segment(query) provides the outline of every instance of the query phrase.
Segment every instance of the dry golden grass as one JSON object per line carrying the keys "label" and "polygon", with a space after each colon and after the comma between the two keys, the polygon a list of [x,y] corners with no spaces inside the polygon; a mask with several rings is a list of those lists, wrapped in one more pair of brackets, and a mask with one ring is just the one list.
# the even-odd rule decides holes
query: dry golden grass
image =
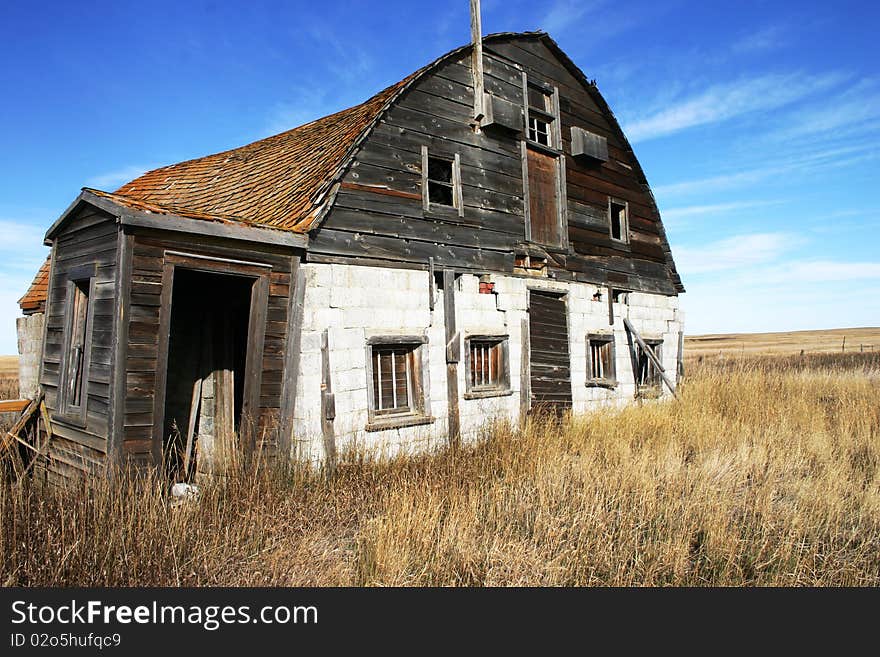
{"label": "dry golden grass", "polygon": [[18,373],[18,363],[19,359],[18,356],[0,356],[0,379],[10,377],[17,377]]}
{"label": "dry golden grass", "polygon": [[495,426],[478,446],[417,459],[370,463],[350,455],[331,479],[307,470],[242,472],[206,489],[200,501],[173,508],[155,480],[95,484],[92,489],[66,492],[5,486],[0,495],[0,582],[10,585],[880,585],[880,356],[820,357],[692,362],[679,403],[654,403],[598,413],[569,423],[537,422],[522,432]]}
{"label": "dry golden grass", "polygon": [[685,336],[685,352],[688,357],[719,355],[798,354],[802,351],[810,353],[844,353],[869,352],[880,353],[880,328],[874,327],[838,329],[769,333],[728,334]]}
{"label": "dry golden grass", "polygon": [[[4,374],[0,371],[0,400],[18,399],[19,395],[17,370],[12,374]],[[18,417],[18,414],[0,413],[0,431],[6,431],[13,426]]]}

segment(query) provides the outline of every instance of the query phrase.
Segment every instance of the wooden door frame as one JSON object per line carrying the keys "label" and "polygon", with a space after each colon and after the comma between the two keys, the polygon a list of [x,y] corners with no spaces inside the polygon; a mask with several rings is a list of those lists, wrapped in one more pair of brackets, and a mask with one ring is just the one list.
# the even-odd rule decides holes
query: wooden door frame
{"label": "wooden door frame", "polygon": [[165,254],[163,268],[161,302],[159,314],[159,334],[154,402],[153,455],[155,466],[161,464],[164,438],[165,409],[168,361],[175,270],[179,268],[193,271],[238,277],[252,280],[244,379],[244,385],[240,431],[242,438],[241,443],[249,453],[254,449],[258,422],[263,355],[267,315],[271,265],[168,250]]}

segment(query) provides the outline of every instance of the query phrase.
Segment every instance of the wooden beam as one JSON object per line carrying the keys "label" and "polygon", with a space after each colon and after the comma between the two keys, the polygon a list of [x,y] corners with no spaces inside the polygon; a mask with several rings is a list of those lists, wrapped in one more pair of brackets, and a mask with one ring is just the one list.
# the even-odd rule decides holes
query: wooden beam
{"label": "wooden beam", "polygon": [[330,474],[335,471],[337,455],[334,429],[335,409],[335,400],[332,390],[332,381],[330,372],[329,331],[324,329],[321,336],[321,354],[322,372],[321,395],[321,421],[326,465]]}
{"label": "wooden beam", "polygon": [[291,278],[292,286],[289,297],[288,316],[288,329],[285,350],[284,378],[282,384],[280,430],[278,441],[279,450],[287,460],[291,457],[292,433],[298,387],[303,317],[304,315],[305,273],[298,258],[294,258]]}
{"label": "wooden beam", "polygon": [[429,308],[432,312],[435,307],[435,282],[434,259],[433,257],[429,257],[428,261],[428,278]]}
{"label": "wooden beam", "polygon": [[521,343],[522,347],[521,351],[520,384],[520,426],[525,427],[526,422],[531,406],[530,365],[530,356],[529,321],[528,317],[524,317],[521,322]]}
{"label": "wooden beam", "polygon": [[123,210],[119,208],[118,220],[121,225],[223,238],[257,243],[277,245],[295,248],[306,248],[309,238],[303,234],[283,230],[244,224],[212,222],[208,220],[184,218],[173,215],[156,215],[136,212],[127,208]]}
{"label": "wooden beam", "polygon": [[455,272],[451,270],[443,270],[443,277],[445,338],[446,342],[448,421],[448,436],[451,446],[457,446],[460,442],[460,424],[458,378],[458,367],[459,355],[457,347],[460,340],[456,327],[456,316],[454,286]]}
{"label": "wooden beam", "polygon": [[[665,370],[650,346],[646,344],[639,334],[631,324],[627,318],[623,318],[623,322],[628,334],[631,334],[649,358],[658,369],[662,380],[676,399],[678,398],[675,388],[665,374]],[[637,377],[634,383],[638,386]]]}
{"label": "wooden beam", "polygon": [[471,33],[473,46],[472,59],[472,67],[474,98],[474,120],[480,121],[484,115],[483,99],[484,89],[484,72],[480,0],[470,0]]}
{"label": "wooden beam", "polygon": [[608,310],[608,317],[609,325],[614,325],[613,296],[613,288],[609,286],[607,289],[608,299],[607,298]]}
{"label": "wooden beam", "polygon": [[0,401],[0,412],[20,412],[27,408],[31,400],[24,399],[22,400],[8,400]]}

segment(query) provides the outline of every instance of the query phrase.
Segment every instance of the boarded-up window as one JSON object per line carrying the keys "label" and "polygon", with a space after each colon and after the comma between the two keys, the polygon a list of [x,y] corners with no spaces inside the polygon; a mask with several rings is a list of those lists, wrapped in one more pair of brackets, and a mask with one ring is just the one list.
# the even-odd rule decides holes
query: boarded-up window
{"label": "boarded-up window", "polygon": [[[640,345],[636,345],[637,367],[637,386],[644,388],[659,388],[661,384],[661,378],[659,370],[654,363]],[[662,362],[662,340],[645,340],[645,342],[652,350],[658,361]]]}
{"label": "boarded-up window", "polygon": [[601,335],[588,335],[588,361],[589,381],[595,383],[613,383],[616,379],[614,356],[614,340],[613,335]]}
{"label": "boarded-up window", "polygon": [[506,336],[475,336],[467,339],[467,392],[472,393],[482,393],[503,392],[509,389],[508,357]]}
{"label": "boarded-up window", "polygon": [[562,243],[559,216],[558,183],[558,158],[531,148],[526,148],[527,158],[529,202],[529,220],[531,241],[559,247]]}
{"label": "boarded-up window", "polygon": [[372,349],[372,378],[373,410],[376,415],[387,415],[415,412],[417,404],[415,378],[417,366],[415,357],[419,344],[402,344],[400,345],[375,345]]}
{"label": "boarded-up window", "polygon": [[89,311],[90,279],[69,282],[67,305],[67,333],[64,352],[64,378],[60,406],[63,413],[84,416],[85,389],[87,385],[88,367],[88,354],[90,327]]}

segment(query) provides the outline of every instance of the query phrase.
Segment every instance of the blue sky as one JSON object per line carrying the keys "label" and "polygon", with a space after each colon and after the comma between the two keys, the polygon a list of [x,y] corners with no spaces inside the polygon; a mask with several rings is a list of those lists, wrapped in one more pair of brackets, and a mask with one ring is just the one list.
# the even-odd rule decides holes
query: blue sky
{"label": "blue sky", "polygon": [[[656,195],[687,294],[682,297],[689,333],[780,330],[880,325],[880,212],[875,201],[880,175],[880,7],[872,2],[661,2],[537,0],[483,0],[483,32],[546,29],[601,90],[626,130]],[[469,39],[468,0],[425,2],[155,2],[7,3],[0,31],[0,153],[0,353],[15,353],[16,302],[45,256],[42,235],[85,185],[111,190],[148,169],[240,145],[357,103]]]}

